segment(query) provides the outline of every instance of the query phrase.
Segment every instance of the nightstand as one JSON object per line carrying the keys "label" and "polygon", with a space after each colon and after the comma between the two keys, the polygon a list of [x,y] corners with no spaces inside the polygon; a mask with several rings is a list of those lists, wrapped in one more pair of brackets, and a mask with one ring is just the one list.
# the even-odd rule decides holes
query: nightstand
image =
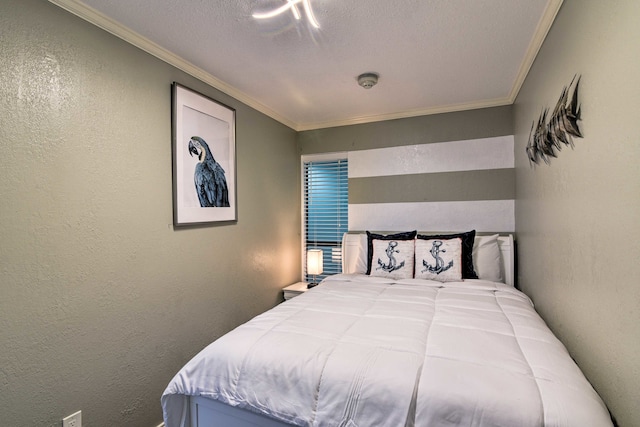
{"label": "nightstand", "polygon": [[288,286],[283,289],[284,295],[285,300],[288,300],[305,292],[308,290],[307,286],[308,282],[299,282]]}

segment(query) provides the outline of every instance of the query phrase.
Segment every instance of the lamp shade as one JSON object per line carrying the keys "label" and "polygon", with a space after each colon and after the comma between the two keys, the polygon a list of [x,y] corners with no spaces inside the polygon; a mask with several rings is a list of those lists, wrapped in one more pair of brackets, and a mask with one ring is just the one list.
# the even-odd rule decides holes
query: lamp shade
{"label": "lamp shade", "polygon": [[307,274],[317,275],[323,273],[323,254],[322,250],[318,249],[311,249],[307,251]]}

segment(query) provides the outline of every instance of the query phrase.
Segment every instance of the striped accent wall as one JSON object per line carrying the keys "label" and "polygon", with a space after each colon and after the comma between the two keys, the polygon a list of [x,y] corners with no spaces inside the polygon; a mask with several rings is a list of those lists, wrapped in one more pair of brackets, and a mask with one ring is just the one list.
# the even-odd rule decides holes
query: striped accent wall
{"label": "striped accent wall", "polygon": [[402,230],[415,229],[429,231],[463,231],[474,229],[480,232],[515,232],[515,192],[514,137],[510,135],[496,137],[371,149],[348,152],[349,168],[349,229],[353,231],[370,230]]}

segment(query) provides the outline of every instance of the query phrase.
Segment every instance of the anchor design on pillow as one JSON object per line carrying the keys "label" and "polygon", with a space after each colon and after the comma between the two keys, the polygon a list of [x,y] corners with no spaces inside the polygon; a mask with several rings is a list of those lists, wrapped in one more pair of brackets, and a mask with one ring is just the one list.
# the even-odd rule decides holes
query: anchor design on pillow
{"label": "anchor design on pillow", "polygon": [[385,251],[389,260],[388,264],[384,264],[380,258],[378,258],[378,265],[377,270],[381,269],[386,272],[392,272],[399,269],[403,268],[405,264],[405,260],[398,264],[395,258],[394,253],[399,253],[399,250],[396,249],[398,242],[394,241],[390,241]]}
{"label": "anchor design on pillow", "polygon": [[434,240],[430,252],[435,260],[435,265],[431,265],[425,260],[423,260],[423,266],[427,268],[421,271],[424,272],[428,271],[432,273],[439,274],[446,271],[454,265],[454,261],[452,259],[445,267],[445,262],[440,255],[441,251],[443,253],[447,251],[441,248],[443,242],[439,240]]}

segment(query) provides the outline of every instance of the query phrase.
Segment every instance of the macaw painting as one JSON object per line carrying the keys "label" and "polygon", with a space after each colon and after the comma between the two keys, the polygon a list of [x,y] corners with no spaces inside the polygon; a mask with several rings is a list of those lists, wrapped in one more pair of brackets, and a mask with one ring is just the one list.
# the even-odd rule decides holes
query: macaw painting
{"label": "macaw painting", "polygon": [[193,136],[188,143],[188,151],[191,156],[195,155],[199,160],[194,172],[194,180],[195,190],[199,200],[201,207],[229,207],[229,199],[227,183],[224,170],[215,159],[207,143],[200,136]]}
{"label": "macaw painting", "polygon": [[184,206],[191,208],[208,208],[229,207],[231,203],[229,189],[230,185],[228,172],[230,167],[228,142],[229,136],[229,127],[228,123],[210,115],[185,106],[183,113],[183,126],[182,133],[179,137],[179,142],[182,154],[183,170],[182,190]]}

